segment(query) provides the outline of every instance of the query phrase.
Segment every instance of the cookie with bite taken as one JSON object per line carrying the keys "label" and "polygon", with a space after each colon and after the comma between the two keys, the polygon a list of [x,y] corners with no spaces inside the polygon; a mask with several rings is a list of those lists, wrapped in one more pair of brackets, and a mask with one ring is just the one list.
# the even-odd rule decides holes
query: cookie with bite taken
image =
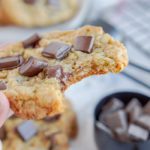
{"label": "cookie with bite taken", "polygon": [[54,32],[41,36],[36,34],[25,40],[8,47],[4,50],[0,51],[0,89],[9,99],[11,108],[15,112],[18,117],[29,119],[40,119],[49,116],[55,115],[63,112],[64,108],[63,101],[64,97],[63,94],[64,90],[72,84],[81,80],[82,79],[91,75],[101,74],[105,74],[110,72],[117,73],[123,70],[127,66],[128,62],[128,58],[126,49],[121,43],[114,39],[109,35],[105,33],[100,27],[86,26],[72,31]]}

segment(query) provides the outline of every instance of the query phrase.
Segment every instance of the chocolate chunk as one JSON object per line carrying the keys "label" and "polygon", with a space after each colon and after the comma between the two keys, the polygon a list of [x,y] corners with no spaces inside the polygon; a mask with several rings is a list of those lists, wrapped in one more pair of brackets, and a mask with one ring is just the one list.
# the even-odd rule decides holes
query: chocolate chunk
{"label": "chocolate chunk", "polygon": [[127,132],[127,130],[123,130],[121,131],[115,132],[115,138],[120,141],[123,142],[130,142],[130,140],[129,136]]}
{"label": "chocolate chunk", "polygon": [[136,125],[132,124],[129,126],[128,133],[131,139],[136,140],[136,141],[141,140],[146,141],[148,139],[149,135],[149,131],[142,128]]}
{"label": "chocolate chunk", "polygon": [[36,45],[40,40],[41,39],[39,35],[37,34],[35,34],[33,35],[27,39],[23,41],[23,44],[24,48],[35,47]]}
{"label": "chocolate chunk", "polygon": [[6,84],[2,81],[0,81],[0,90],[5,90],[7,88]]}
{"label": "chocolate chunk", "polygon": [[144,107],[143,112],[150,115],[150,100]]}
{"label": "chocolate chunk", "polygon": [[69,45],[64,43],[57,42],[53,42],[51,43],[43,50],[42,55],[49,58],[54,58],[60,60],[67,56],[69,51],[70,51],[72,46]]}
{"label": "chocolate chunk", "polygon": [[63,75],[63,79],[62,77],[61,82],[65,85],[68,80],[71,76],[73,74],[64,72]]}
{"label": "chocolate chunk", "polygon": [[109,111],[113,111],[121,109],[125,106],[124,105],[122,101],[116,98],[112,98],[111,100],[104,105],[102,109],[104,112]]}
{"label": "chocolate chunk", "polygon": [[20,136],[24,141],[28,141],[29,140],[36,135],[38,131],[37,127],[33,121],[26,121],[24,122],[17,127],[17,131]]}
{"label": "chocolate chunk", "polygon": [[114,131],[119,132],[123,130],[123,131],[127,129],[127,117],[125,111],[121,110],[117,110],[119,111],[115,111],[113,112],[107,113],[103,116],[103,120],[104,124],[108,126],[108,127]]}
{"label": "chocolate chunk", "polygon": [[57,114],[57,115],[51,117],[47,117],[43,119],[47,122],[54,122],[59,120],[61,116],[61,114]]}
{"label": "chocolate chunk", "polygon": [[137,122],[135,123],[142,127],[146,129],[150,130],[150,115],[142,115],[138,118],[137,118],[135,122]]}
{"label": "chocolate chunk", "polygon": [[25,3],[30,4],[34,4],[37,0],[24,0]]}
{"label": "chocolate chunk", "polygon": [[129,122],[133,122],[141,115],[142,111],[142,107],[138,100],[139,99],[133,98],[128,104],[126,107],[126,109],[125,109],[128,115],[129,121]]}
{"label": "chocolate chunk", "polygon": [[96,122],[96,126],[100,129],[104,131],[106,133],[112,136],[113,136],[113,134],[111,130],[106,126],[102,123],[100,122]]}
{"label": "chocolate chunk", "polygon": [[19,71],[19,73],[25,76],[32,77],[39,74],[39,73],[43,71],[43,70],[48,64],[46,62],[33,57],[30,57],[27,62],[26,62],[20,66]]}
{"label": "chocolate chunk", "polygon": [[6,138],[6,130],[4,126],[0,128],[0,138],[1,140],[5,140]]}
{"label": "chocolate chunk", "polygon": [[57,66],[49,66],[45,69],[45,73],[48,78],[57,77],[55,78],[59,79],[63,78],[64,74],[63,72],[63,68],[59,65],[55,65]]}
{"label": "chocolate chunk", "polygon": [[75,50],[77,50],[87,53],[91,53],[93,49],[94,41],[94,37],[90,36],[79,36],[77,37],[76,37],[74,45]]}
{"label": "chocolate chunk", "polygon": [[23,57],[19,55],[15,56],[11,56],[0,58],[0,70],[6,70],[16,68],[22,64],[23,62]]}
{"label": "chocolate chunk", "polygon": [[58,65],[54,66],[48,66],[45,70],[45,75],[49,78],[55,77],[55,78],[59,79],[61,83],[65,85],[65,84],[71,75],[71,73],[67,73],[63,72],[63,70],[62,66]]}

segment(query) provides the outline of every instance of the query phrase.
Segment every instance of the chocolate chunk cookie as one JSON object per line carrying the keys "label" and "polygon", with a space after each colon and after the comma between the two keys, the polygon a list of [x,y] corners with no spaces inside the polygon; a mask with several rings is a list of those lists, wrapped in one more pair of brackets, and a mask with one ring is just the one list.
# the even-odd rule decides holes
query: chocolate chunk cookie
{"label": "chocolate chunk cookie", "polygon": [[12,0],[14,1],[6,0],[1,0],[0,3],[0,11],[2,11],[2,17],[0,17],[0,23],[3,22],[1,23],[5,22],[5,24],[12,24],[27,27],[39,27],[46,26],[63,22],[69,19],[75,15],[78,9],[78,1],[76,0]]}
{"label": "chocolate chunk cookie", "polygon": [[16,114],[17,115],[23,118],[31,119],[38,119],[60,113],[63,111],[63,91],[67,88],[72,84],[79,81],[84,78],[91,75],[100,74],[105,74],[109,72],[117,73],[123,70],[127,65],[128,61],[127,52],[124,46],[119,42],[115,40],[109,35],[103,32],[102,28],[98,27],[90,26],[86,26],[79,29],[72,31],[60,32],[56,32],[50,33],[44,36],[34,35],[28,39],[9,47],[6,49],[0,52],[0,78],[1,84],[6,84],[2,86],[1,91],[5,93],[8,98],[10,102],[11,107]]}
{"label": "chocolate chunk cookie", "polygon": [[46,118],[42,120],[38,121],[33,121],[31,120],[25,121],[15,117],[11,118],[7,120],[3,128],[0,129],[0,137],[2,137],[3,145],[3,149],[6,150],[57,150],[68,150],[69,148],[69,141],[73,138],[75,138],[75,136],[72,136],[74,132],[74,135],[77,133],[77,127],[76,117],[74,112],[67,100],[65,104],[66,108],[65,111],[59,118],[55,117],[51,118]]}

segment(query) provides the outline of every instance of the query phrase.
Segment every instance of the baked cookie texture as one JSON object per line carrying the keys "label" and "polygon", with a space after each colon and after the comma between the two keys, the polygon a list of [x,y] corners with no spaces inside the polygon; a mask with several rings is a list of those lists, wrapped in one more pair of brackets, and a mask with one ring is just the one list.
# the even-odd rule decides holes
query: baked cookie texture
{"label": "baked cookie texture", "polygon": [[[66,104],[66,109],[65,111],[60,117],[46,118],[42,120],[37,121],[33,121],[29,120],[27,121],[14,117],[13,117],[6,121],[4,127],[0,129],[0,135],[2,139],[3,143],[3,150],[68,150],[69,148],[69,142],[70,140],[75,138],[77,134],[77,123],[75,114],[72,108],[68,102],[66,101],[65,106]],[[36,128],[36,131],[34,135],[30,136],[30,138],[23,140],[22,136],[18,131],[18,128],[24,124],[28,124],[29,125],[25,127],[27,128],[21,130],[27,131],[22,135],[25,137],[27,137]]]}
{"label": "baked cookie texture", "polygon": [[25,27],[38,27],[47,26],[63,22],[73,17],[76,13],[78,9],[78,1],[76,0],[0,0],[0,6],[3,13],[3,16],[2,23],[9,24],[17,25]]}
{"label": "baked cookie texture", "polygon": [[[53,32],[43,36],[39,37],[35,35],[29,39],[11,46],[0,52],[0,67],[3,67],[0,72],[0,81],[5,83],[7,88],[1,88],[8,98],[12,109],[16,114],[22,118],[33,119],[39,119],[61,113],[64,109],[63,102],[63,91],[67,88],[72,84],[79,81],[84,78],[91,75],[99,74],[105,74],[109,72],[116,73],[120,72],[127,66],[128,62],[128,58],[126,48],[119,42],[103,31],[101,27],[86,26],[79,29],[71,31],[57,32]],[[19,56],[19,62],[25,61],[25,65],[21,65],[21,67],[10,68],[6,65],[5,67],[1,65],[1,60],[2,60],[9,56]],[[43,63],[47,63],[47,66],[44,67]],[[39,66],[36,64],[40,64]],[[43,67],[43,69],[39,67]]]}

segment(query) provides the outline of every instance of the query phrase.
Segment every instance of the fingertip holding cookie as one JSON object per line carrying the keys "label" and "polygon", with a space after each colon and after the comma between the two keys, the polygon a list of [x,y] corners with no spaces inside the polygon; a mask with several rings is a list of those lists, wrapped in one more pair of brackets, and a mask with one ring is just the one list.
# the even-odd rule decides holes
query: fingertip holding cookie
{"label": "fingertip holding cookie", "polygon": [[2,126],[5,121],[8,117],[9,113],[9,103],[5,95],[1,92],[0,93],[0,128]]}
{"label": "fingertip holding cookie", "polygon": [[0,139],[0,150],[2,150],[2,143]]}

